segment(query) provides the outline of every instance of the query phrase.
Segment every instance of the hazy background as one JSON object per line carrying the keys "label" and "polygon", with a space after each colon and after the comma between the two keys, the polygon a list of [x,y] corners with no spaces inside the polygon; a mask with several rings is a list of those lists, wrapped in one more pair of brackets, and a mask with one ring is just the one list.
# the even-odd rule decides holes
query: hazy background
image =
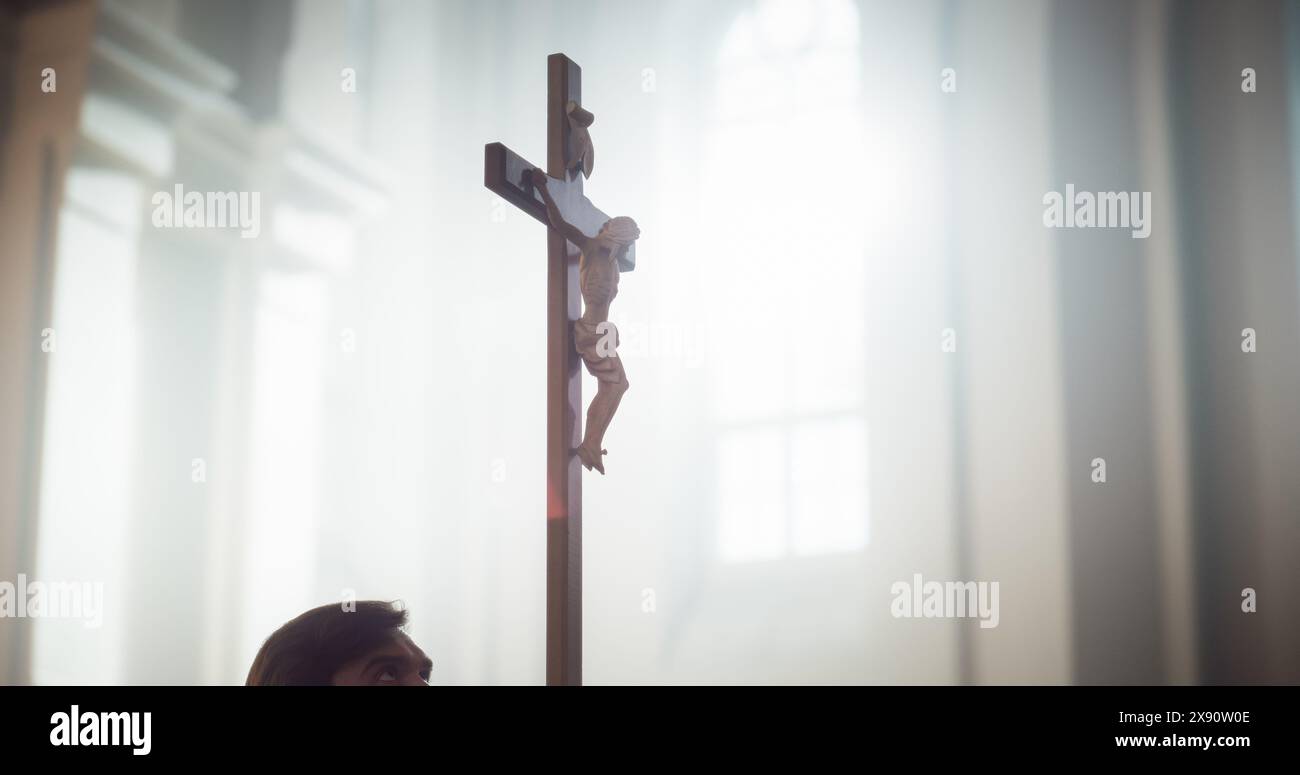
{"label": "hazy background", "polygon": [[[632,387],[607,437],[609,476],[584,478],[584,679],[589,683],[799,682],[1150,683],[1300,682],[1300,351],[1295,214],[1299,8],[1274,2],[877,2],[864,0],[591,1],[82,0],[14,3],[4,13],[0,417],[0,577],[104,582],[105,623],[0,619],[0,678],[6,683],[240,683],[262,638],[299,611],[346,596],[405,600],[439,685],[544,681],[544,229],[483,188],[483,143],[495,141],[544,162],[546,55],[561,51],[580,64],[598,162],[586,192],[606,212],[635,216],[644,235],[613,310]],[[890,617],[890,584],[914,576],[1000,582],[1000,624]],[[1134,241],[1127,230],[1044,229],[1042,195],[1070,182],[1083,191],[1152,191],[1152,236]],[[262,233],[152,227],[150,197],[179,183],[191,191],[260,191]],[[58,94],[39,91],[42,67],[57,67]],[[1242,588],[1257,590],[1258,612],[1241,612]],[[1258,352],[1241,351],[1244,327],[1257,330]],[[1242,93],[1244,67],[1255,68],[1258,91]],[[941,70],[952,67],[958,90],[941,92]],[[1096,457],[1107,461],[1107,483],[1091,481]],[[356,70],[356,92],[341,89],[343,68]],[[57,333],[57,351],[41,350],[44,329]]]}

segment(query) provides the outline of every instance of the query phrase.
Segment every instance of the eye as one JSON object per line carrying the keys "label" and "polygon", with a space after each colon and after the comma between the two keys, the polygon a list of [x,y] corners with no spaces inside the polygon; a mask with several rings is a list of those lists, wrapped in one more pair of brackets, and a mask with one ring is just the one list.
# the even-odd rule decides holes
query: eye
{"label": "eye", "polygon": [[395,671],[388,669],[383,669],[377,677],[379,681],[388,682],[397,681]]}

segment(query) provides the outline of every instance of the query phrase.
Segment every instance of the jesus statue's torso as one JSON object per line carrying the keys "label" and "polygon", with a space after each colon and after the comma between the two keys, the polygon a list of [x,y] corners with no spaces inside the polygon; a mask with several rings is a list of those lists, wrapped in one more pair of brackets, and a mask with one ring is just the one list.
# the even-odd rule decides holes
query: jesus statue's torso
{"label": "jesus statue's torso", "polygon": [[583,318],[590,322],[605,322],[608,318],[609,307],[617,293],[620,273],[611,253],[598,239],[592,238],[583,246],[579,269],[579,285],[584,304]]}

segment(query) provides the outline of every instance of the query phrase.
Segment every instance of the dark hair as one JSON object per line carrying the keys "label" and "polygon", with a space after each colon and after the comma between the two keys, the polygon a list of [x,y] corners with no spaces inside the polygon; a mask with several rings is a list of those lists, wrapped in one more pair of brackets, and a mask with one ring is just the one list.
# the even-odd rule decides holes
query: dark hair
{"label": "dark hair", "polygon": [[334,674],[342,667],[388,641],[407,624],[408,613],[397,602],[357,601],[353,603],[334,603],[311,609],[283,625],[264,642],[250,668],[245,685],[331,685]]}

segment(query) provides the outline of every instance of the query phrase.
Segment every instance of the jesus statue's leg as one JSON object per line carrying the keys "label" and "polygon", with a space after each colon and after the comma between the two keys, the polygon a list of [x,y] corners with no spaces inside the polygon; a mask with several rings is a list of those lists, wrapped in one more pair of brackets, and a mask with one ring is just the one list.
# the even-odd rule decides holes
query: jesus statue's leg
{"label": "jesus statue's leg", "polygon": [[604,475],[602,456],[605,452],[602,446],[604,434],[621,401],[622,397],[630,386],[620,360],[615,359],[616,368],[614,380],[601,379],[598,383],[597,395],[592,399],[587,412],[587,420],[583,442],[575,452],[589,470],[594,468]]}

